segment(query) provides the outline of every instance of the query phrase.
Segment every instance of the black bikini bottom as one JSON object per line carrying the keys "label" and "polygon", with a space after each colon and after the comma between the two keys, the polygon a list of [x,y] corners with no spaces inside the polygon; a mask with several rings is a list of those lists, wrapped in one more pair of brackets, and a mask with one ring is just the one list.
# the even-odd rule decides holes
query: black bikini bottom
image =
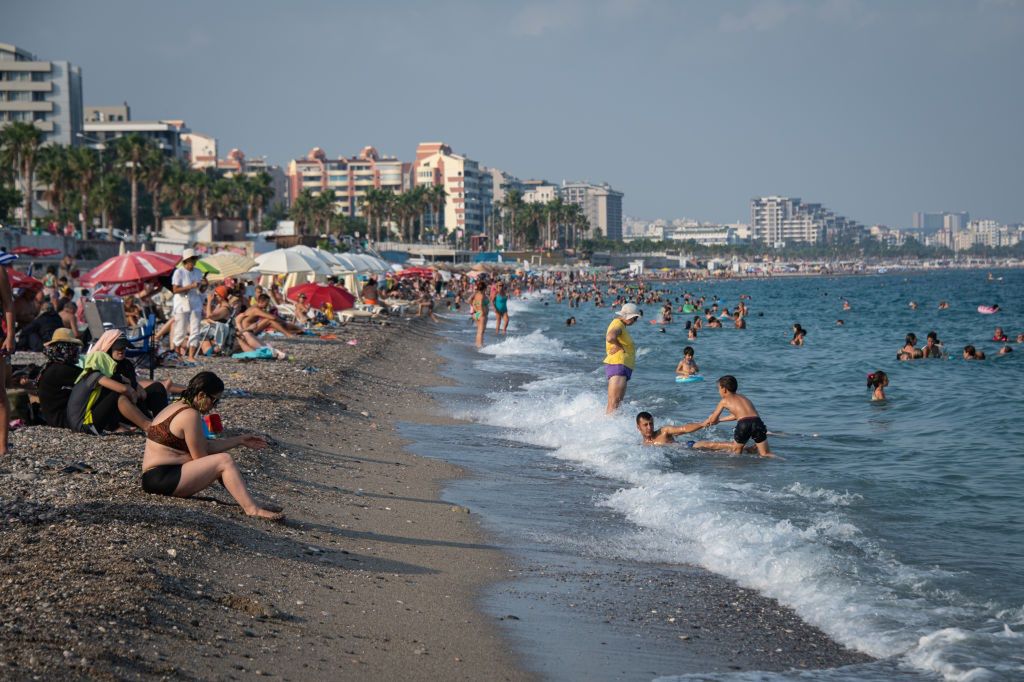
{"label": "black bikini bottom", "polygon": [[147,470],[142,475],[142,487],[145,492],[155,494],[170,496],[175,492],[181,477],[182,465],[160,465]]}

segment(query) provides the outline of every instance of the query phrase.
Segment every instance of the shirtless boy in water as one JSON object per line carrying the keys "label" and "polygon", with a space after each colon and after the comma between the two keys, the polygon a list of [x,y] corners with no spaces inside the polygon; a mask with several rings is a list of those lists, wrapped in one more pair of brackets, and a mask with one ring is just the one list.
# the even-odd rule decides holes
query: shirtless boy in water
{"label": "shirtless boy in water", "polygon": [[[737,392],[738,383],[734,376],[724,375],[718,381],[718,388],[721,400],[713,412],[701,426],[710,426],[723,421],[738,421],[734,433],[734,442],[697,442],[693,447],[702,449],[727,450],[735,454],[740,454],[749,440],[753,439],[758,454],[762,457],[775,457],[770,451],[767,439],[767,429],[750,400]],[[727,410],[731,415],[727,417],[722,417],[722,412]]]}
{"label": "shirtless boy in water", "polygon": [[642,436],[644,445],[661,445],[675,443],[674,436],[692,432],[705,427],[704,423],[692,423],[681,426],[664,426],[658,429],[654,429],[654,417],[647,411],[639,413],[636,417],[636,425]]}

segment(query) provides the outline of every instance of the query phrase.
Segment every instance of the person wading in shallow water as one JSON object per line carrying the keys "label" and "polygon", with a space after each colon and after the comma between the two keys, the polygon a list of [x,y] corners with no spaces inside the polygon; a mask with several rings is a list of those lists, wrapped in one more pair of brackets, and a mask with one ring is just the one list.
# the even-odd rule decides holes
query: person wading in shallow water
{"label": "person wading in shallow water", "polygon": [[628,382],[635,367],[635,346],[627,328],[636,322],[641,314],[636,304],[628,303],[623,305],[606,330],[606,356],[604,360],[608,392],[606,414],[611,414],[618,408],[624,398]]}

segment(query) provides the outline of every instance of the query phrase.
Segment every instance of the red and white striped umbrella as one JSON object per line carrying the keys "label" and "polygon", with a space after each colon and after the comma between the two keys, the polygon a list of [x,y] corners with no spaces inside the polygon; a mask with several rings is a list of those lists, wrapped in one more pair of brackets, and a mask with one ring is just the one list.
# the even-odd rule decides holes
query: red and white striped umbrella
{"label": "red and white striped umbrella", "polygon": [[148,280],[168,274],[173,271],[180,260],[180,255],[144,251],[140,252],[132,252],[110,258],[84,275],[81,280],[85,285],[108,284]]}

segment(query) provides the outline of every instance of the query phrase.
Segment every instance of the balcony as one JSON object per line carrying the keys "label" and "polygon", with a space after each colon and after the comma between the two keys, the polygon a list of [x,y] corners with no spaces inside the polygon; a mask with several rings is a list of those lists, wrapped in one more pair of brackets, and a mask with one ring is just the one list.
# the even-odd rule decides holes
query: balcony
{"label": "balcony", "polygon": [[44,101],[42,102],[6,102],[0,101],[0,111],[17,112],[52,112],[54,108],[53,102]]}
{"label": "balcony", "polygon": [[52,92],[53,88],[53,81],[6,81],[0,80],[0,92]]}

